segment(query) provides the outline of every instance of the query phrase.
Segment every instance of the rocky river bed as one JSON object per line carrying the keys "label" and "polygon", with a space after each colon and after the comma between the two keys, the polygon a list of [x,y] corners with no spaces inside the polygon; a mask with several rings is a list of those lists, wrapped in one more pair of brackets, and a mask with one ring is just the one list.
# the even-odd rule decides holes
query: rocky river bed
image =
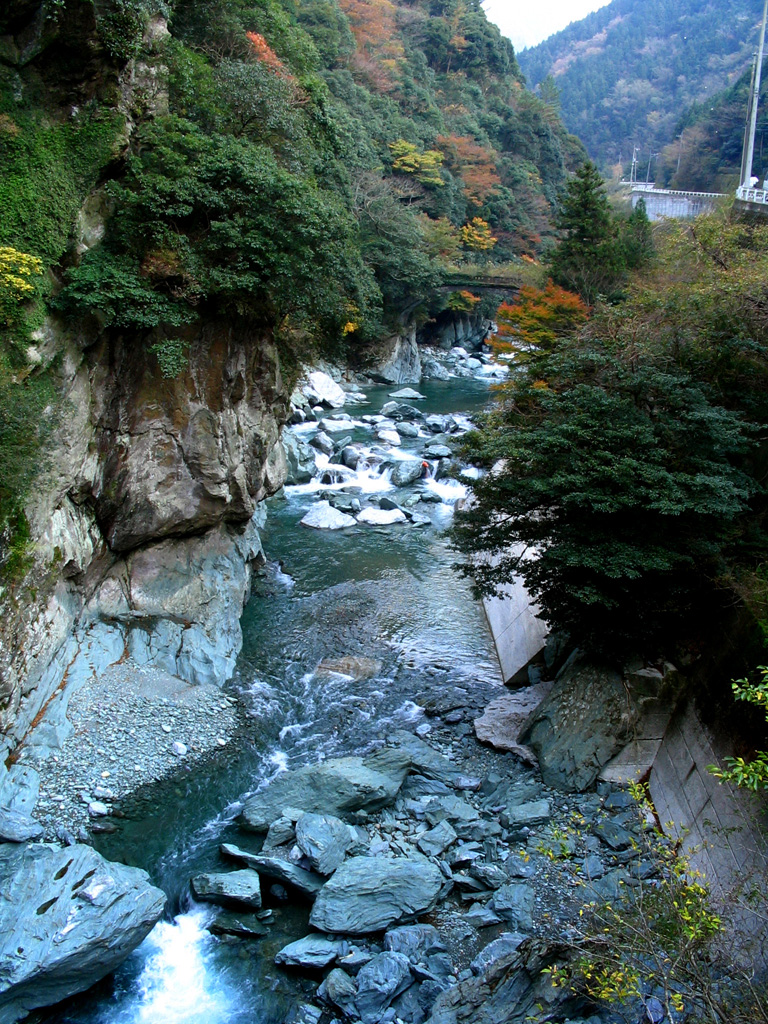
{"label": "rocky river bed", "polygon": [[[61,748],[38,765],[40,798],[35,814],[49,839],[94,844],[109,860],[145,869],[168,898],[167,917],[108,980],[37,1018],[60,1024],[312,1024],[348,1020],[370,1024],[528,1021],[539,1003],[573,1024],[599,1019],[549,986],[539,971],[566,937],[587,895],[612,898],[655,872],[641,839],[648,827],[625,792],[603,785],[585,794],[567,795],[547,787],[527,759],[478,742],[474,724],[504,692],[487,624],[465,581],[456,576],[444,531],[473,474],[456,461],[457,442],[487,394],[493,363],[458,353],[452,359],[461,379],[424,381],[416,391],[345,384],[317,375],[294,399],[293,427],[284,435],[290,475],[284,492],[272,500],[262,537],[266,560],[242,619],[243,648],[234,676],[224,690],[118,664],[74,694],[68,706],[70,734]],[[12,773],[27,785],[26,821],[35,804],[35,772],[20,759]],[[156,888],[135,933],[137,942],[161,910]],[[61,916],[90,897],[87,883],[60,903]],[[57,889],[40,906],[62,899]]]}

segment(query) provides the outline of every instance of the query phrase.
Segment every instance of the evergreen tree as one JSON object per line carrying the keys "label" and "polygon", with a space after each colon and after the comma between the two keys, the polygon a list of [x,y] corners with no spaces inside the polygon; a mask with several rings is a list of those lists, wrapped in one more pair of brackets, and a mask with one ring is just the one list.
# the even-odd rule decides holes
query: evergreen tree
{"label": "evergreen tree", "polygon": [[552,277],[556,283],[579,294],[586,303],[593,304],[599,295],[609,295],[620,283],[625,267],[617,237],[618,232],[613,220],[601,175],[593,163],[585,161],[568,184],[557,221],[557,228],[564,234],[551,256]]}

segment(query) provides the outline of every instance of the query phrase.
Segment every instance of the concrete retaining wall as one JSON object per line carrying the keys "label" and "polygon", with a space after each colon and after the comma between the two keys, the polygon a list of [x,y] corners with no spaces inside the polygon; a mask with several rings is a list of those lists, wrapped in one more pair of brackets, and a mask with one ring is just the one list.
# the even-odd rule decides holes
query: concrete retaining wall
{"label": "concrete retaining wall", "polygon": [[515,578],[503,588],[504,598],[486,598],[483,604],[496,647],[504,682],[529,682],[525,671],[529,663],[542,651],[547,633],[546,624],[536,616],[538,609],[531,599],[521,580]]}

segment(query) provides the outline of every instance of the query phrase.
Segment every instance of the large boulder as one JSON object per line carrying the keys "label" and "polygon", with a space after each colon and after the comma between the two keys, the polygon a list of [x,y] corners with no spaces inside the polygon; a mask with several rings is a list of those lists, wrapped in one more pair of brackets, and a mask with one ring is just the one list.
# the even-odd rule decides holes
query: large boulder
{"label": "large boulder", "polygon": [[233,905],[257,909],[261,907],[260,879],[258,873],[249,867],[245,869],[222,873],[203,873],[194,877],[191,882],[192,894],[199,900],[228,906]]}
{"label": "large boulder", "polygon": [[388,950],[379,954],[361,969],[357,977],[357,992],[355,998],[355,1004],[358,1015],[363,1024],[377,1024],[393,1000],[414,982],[414,978],[411,974],[409,959],[404,954]]}
{"label": "large boulder", "polygon": [[518,737],[519,742],[532,748],[539,761],[542,777],[546,785],[567,792],[583,791],[592,785],[604,765],[624,746],[631,731],[639,719],[639,710],[630,690],[619,673],[610,668],[596,664],[574,661],[563,673],[548,695],[531,715]]}
{"label": "large boulder", "polygon": [[414,330],[407,335],[396,335],[377,344],[375,362],[367,371],[373,380],[390,384],[418,383],[421,378],[421,357]]}
{"label": "large boulder", "polygon": [[331,814],[338,817],[359,810],[377,810],[394,801],[411,763],[408,755],[398,750],[384,749],[365,759],[354,757],[332,759],[278,775],[266,788],[246,801],[241,816],[241,825],[251,831],[266,832],[272,821],[281,816],[283,809],[289,807],[309,812]]}
{"label": "large boulder", "polygon": [[355,519],[349,515],[332,507],[328,501],[319,501],[313,505],[301,520],[301,525],[317,529],[339,530],[347,528],[355,525]]}
{"label": "large boulder", "polygon": [[308,969],[321,969],[332,963],[342,951],[342,943],[317,934],[312,934],[291,943],[281,949],[275,956],[275,963],[284,966],[300,967]]}
{"label": "large boulder", "polygon": [[328,374],[318,370],[309,373],[307,379],[301,390],[307,400],[314,405],[319,403],[334,408],[342,408],[346,401],[346,395],[342,388]]}
{"label": "large boulder", "polygon": [[398,922],[404,922],[434,908],[445,879],[436,865],[426,860],[411,858],[392,859],[367,857],[355,857],[345,862],[326,883],[315,902],[310,918],[312,926],[322,931],[352,935],[363,935],[381,931]]}
{"label": "large boulder", "polygon": [[299,818],[296,825],[296,843],[309,861],[313,869],[323,875],[331,875],[342,863],[348,849],[355,841],[355,837],[349,825],[332,815],[321,815],[309,812]]}
{"label": "large boulder", "polygon": [[405,459],[396,463],[392,471],[391,478],[391,482],[397,487],[405,487],[421,477],[424,470],[424,465],[421,459]]}
{"label": "large boulder", "polygon": [[108,862],[86,844],[62,848],[41,844],[21,846],[8,844],[0,848],[0,934],[3,938],[0,953],[0,1024],[10,1024],[26,1016],[34,1008],[50,1005],[88,988],[115,969],[145,937],[162,914],[166,902],[164,893],[151,885],[147,874],[139,869]]}
{"label": "large boulder", "polygon": [[282,436],[282,442],[285,453],[287,469],[286,483],[295,485],[309,482],[316,473],[316,452],[305,439],[295,432],[288,430],[284,430]]}

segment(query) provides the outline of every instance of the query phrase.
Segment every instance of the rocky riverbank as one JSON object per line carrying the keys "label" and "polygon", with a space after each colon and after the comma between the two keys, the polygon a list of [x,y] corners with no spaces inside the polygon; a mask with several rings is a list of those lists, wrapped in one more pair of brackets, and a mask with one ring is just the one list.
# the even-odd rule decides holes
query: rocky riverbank
{"label": "rocky riverbank", "polygon": [[[312,932],[280,949],[274,960],[280,969],[322,979],[314,1001],[297,1006],[291,1022],[313,1024],[334,1015],[364,1024],[418,1024],[480,1019],[467,1015],[468,1005],[496,1024],[537,1020],[536,1003],[544,999],[548,1010],[574,1023],[607,1021],[548,984],[540,969],[555,960],[588,898],[610,900],[658,873],[643,836],[654,823],[643,819],[628,792],[602,784],[592,793],[567,796],[546,786],[518,758],[483,747],[462,733],[453,711],[441,711],[422,738],[401,729],[371,756],[334,759],[281,775],[246,802],[241,815],[242,842],[222,845],[220,870],[192,879],[194,895],[218,906],[210,929],[243,943],[269,934],[275,911],[261,909],[261,898],[310,901]],[[502,973],[508,997],[489,1001],[474,989],[498,985]]]}

